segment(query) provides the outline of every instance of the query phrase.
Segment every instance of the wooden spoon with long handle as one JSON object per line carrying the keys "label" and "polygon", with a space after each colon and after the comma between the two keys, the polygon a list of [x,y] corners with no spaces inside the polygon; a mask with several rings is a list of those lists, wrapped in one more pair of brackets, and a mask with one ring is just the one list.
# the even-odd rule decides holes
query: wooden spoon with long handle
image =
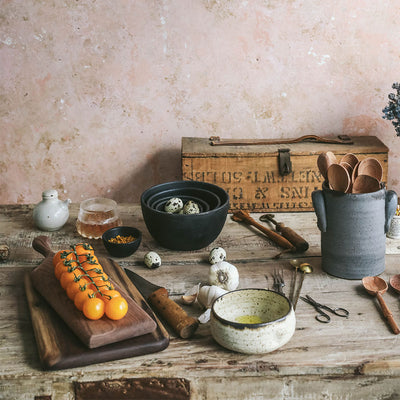
{"label": "wooden spoon with long handle", "polygon": [[394,334],[399,334],[400,330],[396,322],[393,317],[392,313],[388,307],[382,296],[387,290],[388,286],[385,280],[377,276],[364,277],[362,280],[362,283],[367,292],[372,295],[376,296],[381,306],[382,312],[384,316],[387,320]]}

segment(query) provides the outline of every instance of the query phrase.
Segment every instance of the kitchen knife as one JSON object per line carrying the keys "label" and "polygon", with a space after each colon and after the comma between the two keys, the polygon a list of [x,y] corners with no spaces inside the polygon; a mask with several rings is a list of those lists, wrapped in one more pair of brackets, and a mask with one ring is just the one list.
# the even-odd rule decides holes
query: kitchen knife
{"label": "kitchen knife", "polygon": [[125,268],[124,269],[128,277],[145,298],[146,298],[153,307],[168,323],[181,338],[190,338],[195,332],[199,325],[198,319],[189,316],[176,302],[169,298],[168,291],[163,287],[158,286],[148,281],[129,269]]}

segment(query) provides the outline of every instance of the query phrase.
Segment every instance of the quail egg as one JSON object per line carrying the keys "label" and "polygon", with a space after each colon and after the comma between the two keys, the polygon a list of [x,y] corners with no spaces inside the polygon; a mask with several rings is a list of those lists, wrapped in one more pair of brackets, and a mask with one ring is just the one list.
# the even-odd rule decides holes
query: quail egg
{"label": "quail egg", "polygon": [[209,256],[209,262],[212,264],[216,264],[217,262],[224,261],[226,258],[226,251],[221,247],[216,247],[211,250]]}
{"label": "quail egg", "polygon": [[164,207],[164,211],[168,213],[179,213],[183,208],[183,200],[177,197],[173,197],[167,201]]}
{"label": "quail egg", "polygon": [[147,267],[151,269],[155,269],[161,266],[161,258],[156,252],[152,251],[149,251],[144,257],[144,262]]}
{"label": "quail egg", "polygon": [[198,204],[195,202],[191,200],[188,200],[184,205],[183,210],[183,214],[196,214],[200,213],[200,209]]}

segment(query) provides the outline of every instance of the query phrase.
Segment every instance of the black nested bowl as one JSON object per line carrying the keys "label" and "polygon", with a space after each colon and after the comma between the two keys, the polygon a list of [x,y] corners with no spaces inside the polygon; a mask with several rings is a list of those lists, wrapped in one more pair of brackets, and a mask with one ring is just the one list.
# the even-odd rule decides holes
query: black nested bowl
{"label": "black nested bowl", "polygon": [[[183,250],[188,251],[201,249],[207,246],[217,238],[225,224],[229,206],[229,194],[219,186],[205,182],[191,181],[174,181],[152,186],[141,194],[141,207],[143,216],[147,229],[152,236],[161,246],[173,250]],[[167,200],[173,197],[180,197],[186,201],[191,200],[195,201],[199,204],[201,212],[197,214],[173,214],[163,211],[163,206]]]}
{"label": "black nested bowl", "polygon": [[[180,199],[183,201],[184,205],[187,201],[191,200],[194,201],[198,204],[200,212],[206,212],[210,210],[210,206],[208,203],[197,197],[189,196],[182,196],[181,194]],[[150,207],[159,211],[164,211],[166,203],[172,197],[162,197],[162,198],[158,200],[153,202]]]}
{"label": "black nested bowl", "polygon": [[181,187],[178,191],[174,188],[169,189],[158,192],[150,196],[147,200],[147,204],[152,208],[157,208],[158,204],[162,203],[164,205],[170,198],[174,197],[180,197],[184,202],[190,200],[196,201],[202,209],[203,206],[204,211],[211,210],[220,206],[221,204],[221,200],[219,194],[214,192],[209,189],[198,187],[192,186],[190,187]]}
{"label": "black nested bowl", "polygon": [[[110,254],[115,257],[127,257],[131,255],[138,249],[142,239],[142,235],[141,231],[133,227],[123,226],[118,226],[110,229],[103,233],[102,237],[103,243],[105,247]],[[110,239],[117,237],[119,235],[123,237],[132,236],[136,239],[127,243],[116,243],[110,242]]]}

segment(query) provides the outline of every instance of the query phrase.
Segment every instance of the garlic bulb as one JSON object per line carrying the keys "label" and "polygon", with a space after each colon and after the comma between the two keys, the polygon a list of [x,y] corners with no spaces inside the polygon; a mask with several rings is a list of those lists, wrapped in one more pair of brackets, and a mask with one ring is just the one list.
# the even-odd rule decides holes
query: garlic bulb
{"label": "garlic bulb", "polygon": [[212,265],[211,266],[209,272],[209,281],[210,285],[215,285],[229,291],[234,290],[238,287],[239,283],[239,274],[237,268],[233,265],[225,261],[221,261],[217,263]]}
{"label": "garlic bulb", "polygon": [[197,301],[205,308],[210,308],[214,300],[223,294],[227,293],[227,290],[224,289],[218,286],[213,285],[211,286],[202,286],[199,290],[198,296],[197,297]]}

